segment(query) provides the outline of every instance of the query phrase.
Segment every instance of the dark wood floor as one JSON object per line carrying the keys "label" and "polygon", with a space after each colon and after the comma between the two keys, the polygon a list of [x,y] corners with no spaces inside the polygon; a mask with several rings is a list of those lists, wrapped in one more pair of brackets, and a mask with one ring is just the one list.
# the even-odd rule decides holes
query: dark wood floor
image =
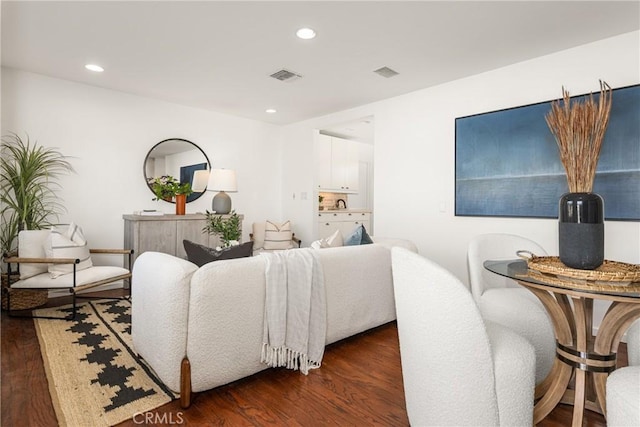
{"label": "dark wood floor", "polygon": [[[354,425],[407,426],[408,421],[405,409],[396,324],[391,323],[329,346],[325,352],[322,367],[305,376],[297,372],[280,369],[270,369],[223,387],[194,395],[193,405],[187,410],[181,409],[177,400],[158,408],[149,418],[147,425],[217,425],[240,426],[277,425],[299,426]],[[6,426],[56,426],[57,422],[51,402],[37,338],[32,320],[9,318],[4,311],[1,318],[1,425]],[[560,405],[539,425],[543,427],[567,426],[571,424],[571,406]],[[606,423],[601,415],[587,411],[584,426],[605,427]],[[142,418],[136,418],[137,424],[131,419],[120,426],[140,426]]]}

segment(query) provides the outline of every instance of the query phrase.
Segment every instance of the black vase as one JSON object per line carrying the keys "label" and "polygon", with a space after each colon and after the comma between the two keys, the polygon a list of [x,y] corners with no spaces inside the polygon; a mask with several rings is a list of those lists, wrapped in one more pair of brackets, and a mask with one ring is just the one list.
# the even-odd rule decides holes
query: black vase
{"label": "black vase", "polygon": [[604,201],[600,195],[593,193],[566,193],[560,198],[559,207],[559,258],[566,266],[577,269],[590,270],[598,267],[604,262]]}

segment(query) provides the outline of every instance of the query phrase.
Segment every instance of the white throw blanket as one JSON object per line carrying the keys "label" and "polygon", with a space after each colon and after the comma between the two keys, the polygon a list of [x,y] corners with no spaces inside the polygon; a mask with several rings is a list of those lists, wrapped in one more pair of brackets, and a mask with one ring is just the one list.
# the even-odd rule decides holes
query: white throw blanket
{"label": "white throw blanket", "polygon": [[324,351],[326,336],[326,297],[322,269],[316,251],[306,248],[261,254],[266,258],[266,295],[264,317],[264,331],[261,361],[272,367],[285,367],[289,369],[298,369],[307,376],[309,369],[320,367]]}

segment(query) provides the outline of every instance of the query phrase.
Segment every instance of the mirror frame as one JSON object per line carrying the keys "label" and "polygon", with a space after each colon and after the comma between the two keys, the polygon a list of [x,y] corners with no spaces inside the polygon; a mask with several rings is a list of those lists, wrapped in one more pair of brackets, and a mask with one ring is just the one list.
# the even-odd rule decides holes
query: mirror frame
{"label": "mirror frame", "polygon": [[[157,143],[150,149],[145,157],[143,164],[143,173],[146,185],[155,197],[155,195],[149,183],[149,179],[154,177],[147,177],[147,163],[153,151],[162,144],[171,141],[181,141],[192,145],[196,149],[200,151],[206,162],[209,171],[212,167],[211,162],[206,154],[198,145],[191,141],[181,138],[168,138]],[[195,192],[187,197],[187,203],[194,201],[201,197],[206,191],[206,187],[202,192]],[[175,201],[171,201],[171,203],[175,203]]]}

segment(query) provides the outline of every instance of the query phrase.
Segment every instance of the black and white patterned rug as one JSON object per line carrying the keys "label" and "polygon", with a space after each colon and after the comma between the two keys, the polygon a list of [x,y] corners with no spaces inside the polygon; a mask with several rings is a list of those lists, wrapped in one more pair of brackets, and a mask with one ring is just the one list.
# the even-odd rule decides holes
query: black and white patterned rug
{"label": "black and white patterned rug", "polygon": [[[59,425],[80,426],[111,426],[169,402],[178,397],[168,389],[133,351],[131,343],[131,333],[130,302],[126,300],[95,300],[79,304],[75,320],[34,319],[52,399]],[[38,315],[56,316],[60,317],[69,314],[72,309],[68,306],[36,310]]]}

